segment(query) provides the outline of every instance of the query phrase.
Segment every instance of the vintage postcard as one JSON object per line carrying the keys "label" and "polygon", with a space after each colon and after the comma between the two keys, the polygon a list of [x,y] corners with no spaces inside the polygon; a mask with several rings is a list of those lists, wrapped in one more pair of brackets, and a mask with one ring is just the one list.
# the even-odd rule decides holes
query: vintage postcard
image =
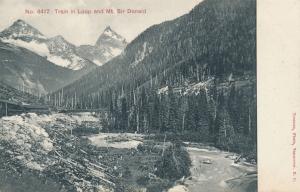
{"label": "vintage postcard", "polygon": [[[297,123],[299,104],[293,99],[300,98],[288,92],[295,83],[292,78],[300,79],[296,67],[272,68],[271,62],[286,64],[288,60],[277,60],[273,47],[261,41],[272,42],[281,33],[277,31],[276,16],[272,19],[270,3],[284,10],[284,5],[267,1],[244,0],[28,0],[0,0],[0,192],[258,192],[290,192],[299,191],[297,144]],[[280,73],[285,75],[275,84],[279,87],[286,86],[284,93],[272,85],[274,76],[280,77]],[[271,109],[284,98],[292,103]],[[293,6],[285,10],[293,14],[299,4],[294,2]],[[282,55],[291,60],[296,58],[285,55],[285,43],[282,47]],[[286,146],[276,140],[287,141]],[[280,124],[285,117],[287,124]],[[263,28],[266,21],[269,28]],[[287,86],[285,82],[290,82],[291,87]],[[296,19],[291,25],[300,21]]]}

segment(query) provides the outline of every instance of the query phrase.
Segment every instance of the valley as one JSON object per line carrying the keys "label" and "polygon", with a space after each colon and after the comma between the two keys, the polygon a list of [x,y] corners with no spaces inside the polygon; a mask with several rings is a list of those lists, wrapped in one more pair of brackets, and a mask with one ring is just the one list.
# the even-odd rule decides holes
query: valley
{"label": "valley", "polygon": [[[0,118],[0,126],[1,160],[1,174],[11,172],[0,180],[0,190],[27,192],[30,187],[32,192],[44,190],[57,191],[86,191],[92,189],[98,191],[124,191],[137,192],[146,189],[153,192],[165,190],[181,192],[186,191],[194,192],[205,191],[255,191],[256,181],[256,166],[242,161],[233,163],[239,156],[233,153],[222,151],[206,144],[187,142],[181,144],[187,151],[191,159],[190,175],[175,178],[157,177],[158,162],[162,154],[174,141],[167,139],[163,142],[158,139],[152,139],[152,135],[144,135],[133,133],[104,133],[101,121],[101,115],[88,112],[83,113],[39,115],[31,113],[18,116],[4,117]],[[35,178],[37,182],[34,187],[30,186],[29,178]],[[7,160],[12,156],[16,157],[7,164]],[[93,133],[86,130],[97,129]],[[242,180],[241,184],[235,181]]]}

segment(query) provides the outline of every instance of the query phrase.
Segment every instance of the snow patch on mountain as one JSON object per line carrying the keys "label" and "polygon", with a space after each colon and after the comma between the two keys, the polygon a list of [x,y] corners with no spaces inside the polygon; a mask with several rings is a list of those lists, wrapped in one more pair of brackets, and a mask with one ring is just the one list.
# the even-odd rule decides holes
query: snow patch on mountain
{"label": "snow patch on mountain", "polygon": [[9,37],[8,35],[8,39],[13,39],[25,37],[35,37],[41,39],[46,39],[48,38],[43,35],[37,34],[32,33],[34,32],[28,31],[23,31],[21,32],[15,33],[10,35]]}
{"label": "snow patch on mountain", "polygon": [[94,63],[99,66],[102,66],[104,64],[102,62],[96,59],[94,59],[93,62]]}
{"label": "snow patch on mountain", "polygon": [[[48,61],[49,61],[59,66],[67,68],[74,70],[79,70],[83,68],[84,66],[85,65],[81,63],[85,61],[82,58],[76,55],[72,54],[71,55],[70,54],[71,60],[66,59],[60,56],[55,55],[50,53],[50,51],[48,47],[45,43],[40,43],[34,40],[29,42],[23,41],[19,39],[2,39],[3,42],[13,44],[13,45],[28,49],[29,50],[43,57],[46,57]],[[63,51],[61,48],[59,51]]]}
{"label": "snow patch on mountain", "polygon": [[71,57],[71,65],[70,65],[67,67],[73,70],[79,70],[85,67],[84,63],[84,59],[76,55],[73,54],[69,57]]}
{"label": "snow patch on mountain", "polygon": [[5,38],[1,39],[3,42],[12,44],[20,47],[25,48],[31,51],[36,53],[41,56],[48,56],[50,55],[49,50],[46,44],[42,43],[40,43],[34,40],[29,42],[24,41],[19,39],[10,39]]}
{"label": "snow patch on mountain", "polygon": [[53,63],[54,63],[59,66],[67,68],[71,64],[69,60],[64,59],[58,56],[51,55],[50,57],[50,54],[47,58],[47,60],[48,60]]}
{"label": "snow patch on mountain", "polygon": [[118,48],[111,48],[111,53],[113,57],[114,57],[122,53],[122,49]]}

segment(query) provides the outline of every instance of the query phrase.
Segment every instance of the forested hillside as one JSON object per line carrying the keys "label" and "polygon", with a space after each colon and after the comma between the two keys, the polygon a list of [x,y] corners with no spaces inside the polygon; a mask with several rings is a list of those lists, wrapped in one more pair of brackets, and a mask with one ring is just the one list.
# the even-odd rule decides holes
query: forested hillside
{"label": "forested hillside", "polygon": [[13,102],[20,103],[37,104],[42,104],[39,98],[35,96],[25,92],[20,91],[9,86],[2,82],[0,82],[0,100],[12,101]]}
{"label": "forested hillside", "polygon": [[50,62],[44,58],[27,49],[13,45],[14,44],[4,43],[0,40],[0,80],[10,86],[23,91],[36,95],[42,95],[58,89],[70,83],[79,78],[82,74],[86,74],[89,70],[85,69],[79,71],[74,71],[56,65]]}
{"label": "forested hillside", "polygon": [[108,110],[105,128],[110,131],[153,133],[173,133],[185,135],[189,135],[190,140],[196,140],[202,142],[213,142],[221,148],[249,154],[256,154],[256,0],[205,0],[197,6],[189,13],[174,20],[150,27],[129,44],[121,55],[68,86],[48,96],[53,105],[73,109],[104,108]]}

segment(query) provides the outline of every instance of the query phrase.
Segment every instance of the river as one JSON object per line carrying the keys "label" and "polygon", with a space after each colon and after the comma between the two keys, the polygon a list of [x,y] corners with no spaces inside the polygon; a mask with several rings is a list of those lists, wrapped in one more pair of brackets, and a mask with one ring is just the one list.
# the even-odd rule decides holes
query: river
{"label": "river", "polygon": [[245,163],[241,163],[237,164],[233,161],[234,154],[218,150],[213,148],[208,148],[203,146],[201,147],[186,147],[189,153],[192,161],[192,165],[190,169],[192,175],[188,178],[184,179],[185,180],[168,191],[170,192],[257,192],[257,177],[256,166]]}

